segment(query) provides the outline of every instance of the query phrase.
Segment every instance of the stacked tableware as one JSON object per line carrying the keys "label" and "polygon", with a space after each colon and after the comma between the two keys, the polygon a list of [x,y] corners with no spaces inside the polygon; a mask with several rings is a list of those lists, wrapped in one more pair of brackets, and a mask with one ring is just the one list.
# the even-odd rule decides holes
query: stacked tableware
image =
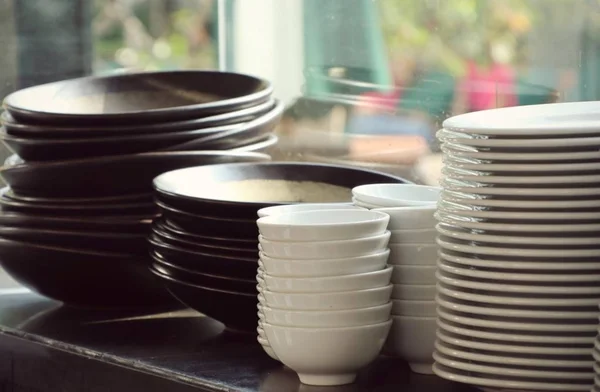
{"label": "stacked tableware", "polygon": [[597,329],[600,271],[600,219],[599,208],[600,128],[598,121],[600,101],[510,108],[461,115],[447,120],[438,135],[444,152],[443,190],[437,213],[440,251],[438,278],[438,305],[439,327],[437,334],[434,371],[441,377],[488,388],[576,391],[589,391],[594,381],[592,350]]}
{"label": "stacked tableware", "polygon": [[259,330],[267,338],[263,342],[283,364],[297,372],[302,383],[313,385],[339,385],[353,382],[358,371],[376,358],[384,343],[391,325],[390,315],[392,287],[390,281],[392,270],[386,263],[389,253],[388,244],[390,233],[386,230],[389,219],[387,214],[359,209],[338,209],[322,209],[269,215],[258,219],[260,259],[257,278],[259,295],[258,315],[260,319]]}
{"label": "stacked tableware", "polygon": [[42,294],[70,305],[89,307],[125,307],[154,306],[174,302],[149,271],[150,260],[145,239],[149,232],[151,220],[157,216],[158,210],[153,201],[152,178],[163,172],[183,167],[232,162],[258,162],[271,160],[263,153],[277,141],[270,133],[281,115],[283,107],[271,98],[272,89],[269,83],[249,76],[217,72],[193,71],[176,71],[133,74],[75,79],[28,88],[9,95],[4,101],[5,112],[0,117],[3,127],[0,139],[17,154],[8,159],[0,174],[9,187],[0,190],[0,264],[16,280]]}
{"label": "stacked tableware", "polygon": [[432,374],[433,355],[436,326],[436,278],[437,250],[434,212],[441,188],[407,184],[372,184],[358,187],[353,190],[354,203],[390,215],[390,221],[388,227],[391,233],[389,247],[391,252],[388,262],[393,268],[392,281],[394,289],[392,293],[392,314],[393,324],[384,349],[385,354],[402,358],[408,362],[412,371],[425,374]]}
{"label": "stacked tableware", "polygon": [[170,292],[183,303],[223,323],[230,331],[256,332],[258,319],[256,309],[257,300],[256,273],[258,266],[258,229],[256,223],[257,211],[263,208],[294,202],[351,202],[351,188],[360,184],[387,182],[398,183],[404,180],[386,174],[349,167],[303,163],[241,163],[187,168],[164,173],[154,180],[156,203],[163,215],[154,222],[149,242],[154,263],[151,271],[162,280]]}
{"label": "stacked tableware", "polygon": [[593,367],[595,376],[594,379],[594,385],[591,392],[600,392],[600,325],[599,325],[597,334],[594,343],[594,347],[592,352],[593,360],[594,358],[594,363]]}

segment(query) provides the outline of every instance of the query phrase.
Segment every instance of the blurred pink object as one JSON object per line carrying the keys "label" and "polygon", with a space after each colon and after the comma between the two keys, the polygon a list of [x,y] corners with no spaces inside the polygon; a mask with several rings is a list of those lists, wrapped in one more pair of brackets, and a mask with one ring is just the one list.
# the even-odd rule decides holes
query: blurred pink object
{"label": "blurred pink object", "polygon": [[461,84],[461,90],[466,93],[467,103],[468,110],[476,111],[508,106],[516,106],[518,102],[515,89],[515,76],[513,71],[510,66],[495,64],[486,69],[481,69],[475,62],[471,61],[468,63],[466,75]]}

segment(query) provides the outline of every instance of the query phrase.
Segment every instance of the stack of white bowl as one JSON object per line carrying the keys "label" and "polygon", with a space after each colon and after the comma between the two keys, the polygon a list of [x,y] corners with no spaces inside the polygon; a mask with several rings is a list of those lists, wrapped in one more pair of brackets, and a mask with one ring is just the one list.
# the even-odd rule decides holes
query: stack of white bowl
{"label": "stack of white bowl", "polygon": [[386,214],[348,207],[335,209],[320,209],[308,211],[277,213],[275,209],[269,209],[272,214],[258,219],[260,256],[258,274],[259,306],[259,341],[271,355],[296,372],[302,383],[313,385],[339,385],[353,382],[358,370],[372,362],[378,355],[387,337],[391,324],[390,316],[392,287],[390,283],[392,269],[386,265],[389,254],[388,244],[390,236],[387,226],[389,218]]}
{"label": "stack of white bowl", "polygon": [[394,287],[392,294],[392,311],[393,325],[384,349],[385,354],[399,357],[407,361],[414,372],[431,375],[432,370],[436,325],[436,270],[438,246],[435,242],[437,234],[435,228],[436,222],[434,215],[440,188],[417,185],[397,184],[375,184],[356,187],[353,191],[354,204],[375,209],[373,211],[384,212],[390,216],[389,229],[391,233],[389,247],[391,252],[388,262],[394,269],[392,280]]}
{"label": "stack of white bowl", "polygon": [[594,379],[592,350],[597,329],[600,286],[600,102],[583,102],[519,107],[472,113],[448,119],[438,134],[444,154],[443,191],[438,207],[438,242],[440,246],[438,301],[439,328],[436,346],[434,372],[441,377],[488,388],[500,388],[571,391],[590,391]]}
{"label": "stack of white bowl", "polygon": [[594,381],[594,385],[591,392],[600,392],[600,324],[598,330],[594,344],[594,348],[592,354],[594,361],[594,365],[593,365],[595,376]]}

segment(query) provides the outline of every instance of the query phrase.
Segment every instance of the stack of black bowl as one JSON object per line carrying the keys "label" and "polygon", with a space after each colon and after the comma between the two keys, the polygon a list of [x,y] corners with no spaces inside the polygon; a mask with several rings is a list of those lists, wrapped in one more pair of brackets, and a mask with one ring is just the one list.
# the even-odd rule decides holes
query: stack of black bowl
{"label": "stack of black bowl", "polygon": [[[235,331],[255,332],[257,321],[257,306],[256,278],[258,263],[258,230],[256,225],[257,211],[263,207],[299,201],[290,199],[283,199],[274,182],[287,182],[293,190],[306,184],[314,189],[315,183],[340,186],[347,189],[347,195],[340,202],[351,202],[351,188],[359,185],[373,183],[402,183],[402,179],[382,173],[351,167],[305,163],[274,163],[235,163],[180,169],[162,174],[154,180],[156,202],[163,215],[154,222],[149,240],[154,261],[152,272],[163,280],[169,291],[184,304],[225,324],[228,329]],[[300,200],[306,202],[320,202],[325,195],[311,192],[312,199]],[[262,186],[258,193],[249,188]]]}
{"label": "stack of black bowl", "polygon": [[1,116],[3,142],[17,154],[8,159],[0,174],[9,187],[0,190],[0,265],[17,281],[44,295],[74,306],[115,308],[120,307],[161,306],[173,301],[147,268],[150,264],[146,240],[152,220],[159,214],[153,200],[152,179],[161,173],[185,167],[234,162],[259,162],[271,160],[265,152],[277,142],[271,132],[281,116],[283,106],[271,98],[272,88],[268,82],[248,76],[228,73],[201,71],[178,71],[134,74],[76,79],[19,90],[4,100],[5,111]]}

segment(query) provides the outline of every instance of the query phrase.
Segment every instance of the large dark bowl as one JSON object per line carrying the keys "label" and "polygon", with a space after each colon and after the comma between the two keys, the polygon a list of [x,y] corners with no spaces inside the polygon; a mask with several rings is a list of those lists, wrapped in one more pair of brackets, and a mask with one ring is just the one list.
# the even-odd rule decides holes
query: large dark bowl
{"label": "large dark bowl", "polygon": [[255,238],[248,239],[227,237],[227,236],[218,237],[206,235],[202,235],[189,232],[179,226],[175,223],[167,220],[161,219],[161,229],[175,236],[190,242],[209,243],[218,246],[239,248],[249,250],[257,250],[257,239]]}
{"label": "large dark bowl", "polygon": [[117,233],[146,234],[150,232],[151,220],[146,216],[120,215],[116,217],[99,216],[91,217],[67,217],[52,215],[39,215],[2,212],[0,215],[0,226],[20,227],[24,228],[57,229],[71,231],[75,230],[96,232],[96,231]]}
{"label": "large dark bowl", "polygon": [[225,218],[213,216],[192,214],[172,207],[157,199],[156,203],[165,219],[176,224],[176,226],[182,228],[186,231],[202,235],[225,236],[229,236],[230,238],[253,239],[257,240],[259,233],[256,223],[256,219],[241,219]]}
{"label": "large dark bowl", "polygon": [[119,126],[98,126],[94,124],[89,124],[77,126],[42,125],[18,123],[7,111],[0,114],[0,120],[8,135],[27,138],[45,138],[49,137],[60,138],[95,137],[163,133],[195,130],[250,121],[266,113],[274,107],[274,99],[254,106],[239,110],[196,119],[163,123],[123,125]]}
{"label": "large dark bowl", "polygon": [[[299,201],[289,200],[259,202],[244,200],[244,194],[231,194],[221,199],[215,199],[204,195],[209,189],[223,183],[257,179],[267,180],[308,181],[330,184],[345,187],[350,189],[359,185],[375,183],[406,183],[404,179],[384,173],[346,166],[306,163],[271,162],[265,163],[221,164],[208,167],[193,167],[171,171],[158,176],[153,183],[159,200],[177,209],[193,213],[224,217],[234,217],[240,219],[256,219],[257,210],[265,207]],[[350,200],[340,200],[340,202],[349,202]],[[190,187],[189,184],[198,184]]]}
{"label": "large dark bowl", "polygon": [[178,266],[158,258],[155,258],[152,268],[158,272],[171,277],[180,281],[200,285],[205,287],[223,290],[230,290],[242,293],[248,293],[257,296],[258,294],[256,280],[247,280],[216,275],[205,274]]}
{"label": "large dark bowl", "polygon": [[88,77],[68,80],[41,85],[20,90],[7,96],[4,101],[4,106],[17,121],[26,123],[79,125],[136,124],[188,120],[241,109],[259,104],[268,100],[273,90],[269,82],[250,76],[232,73],[212,71],[167,71],[126,74],[97,77]]}
{"label": "large dark bowl", "polygon": [[158,257],[172,264],[203,273],[223,276],[227,276],[250,280],[256,277],[258,265],[258,257],[253,259],[237,258],[228,257],[220,255],[199,252],[165,243],[154,235],[149,235],[149,241],[153,257]]}
{"label": "large dark bowl", "polygon": [[[161,133],[96,137],[68,138],[26,138],[10,136],[5,133],[0,135],[5,144],[22,158],[29,161],[41,161],[83,158],[87,157],[131,154],[159,150],[179,151],[191,149],[176,147],[191,141],[197,150],[223,150],[233,148],[259,140],[272,131],[279,120],[282,108],[278,105],[268,113],[249,122],[214,127],[195,130]],[[217,144],[215,140],[224,140]]]}
{"label": "large dark bowl", "polygon": [[75,160],[39,163],[24,163],[6,167],[0,172],[1,177],[20,195],[39,197],[89,197],[118,196],[126,194],[152,192],[152,180],[158,175],[164,172],[185,167],[232,162],[253,162],[270,161],[270,156],[258,153],[242,152],[210,151],[206,152],[156,152]]}
{"label": "large dark bowl", "polygon": [[170,244],[195,251],[216,254],[231,257],[253,258],[258,257],[258,251],[256,243],[253,248],[236,248],[231,246],[225,246],[208,242],[190,241],[167,231],[164,224],[158,219],[154,224],[152,230],[155,235],[164,242]]}
{"label": "large dark bowl", "polygon": [[185,305],[205,315],[223,323],[227,329],[236,332],[255,333],[258,322],[258,317],[256,308],[258,301],[256,294],[249,294],[232,291],[214,289],[177,280],[156,270],[152,269],[152,272],[162,280],[170,293]]}
{"label": "large dark bowl", "polygon": [[35,243],[16,241],[0,238],[0,264],[6,272],[18,282],[36,292],[45,296],[72,306],[80,307],[101,308],[163,307],[173,302],[149,270],[150,258],[113,253],[104,253],[84,251],[78,249],[43,246]]}

